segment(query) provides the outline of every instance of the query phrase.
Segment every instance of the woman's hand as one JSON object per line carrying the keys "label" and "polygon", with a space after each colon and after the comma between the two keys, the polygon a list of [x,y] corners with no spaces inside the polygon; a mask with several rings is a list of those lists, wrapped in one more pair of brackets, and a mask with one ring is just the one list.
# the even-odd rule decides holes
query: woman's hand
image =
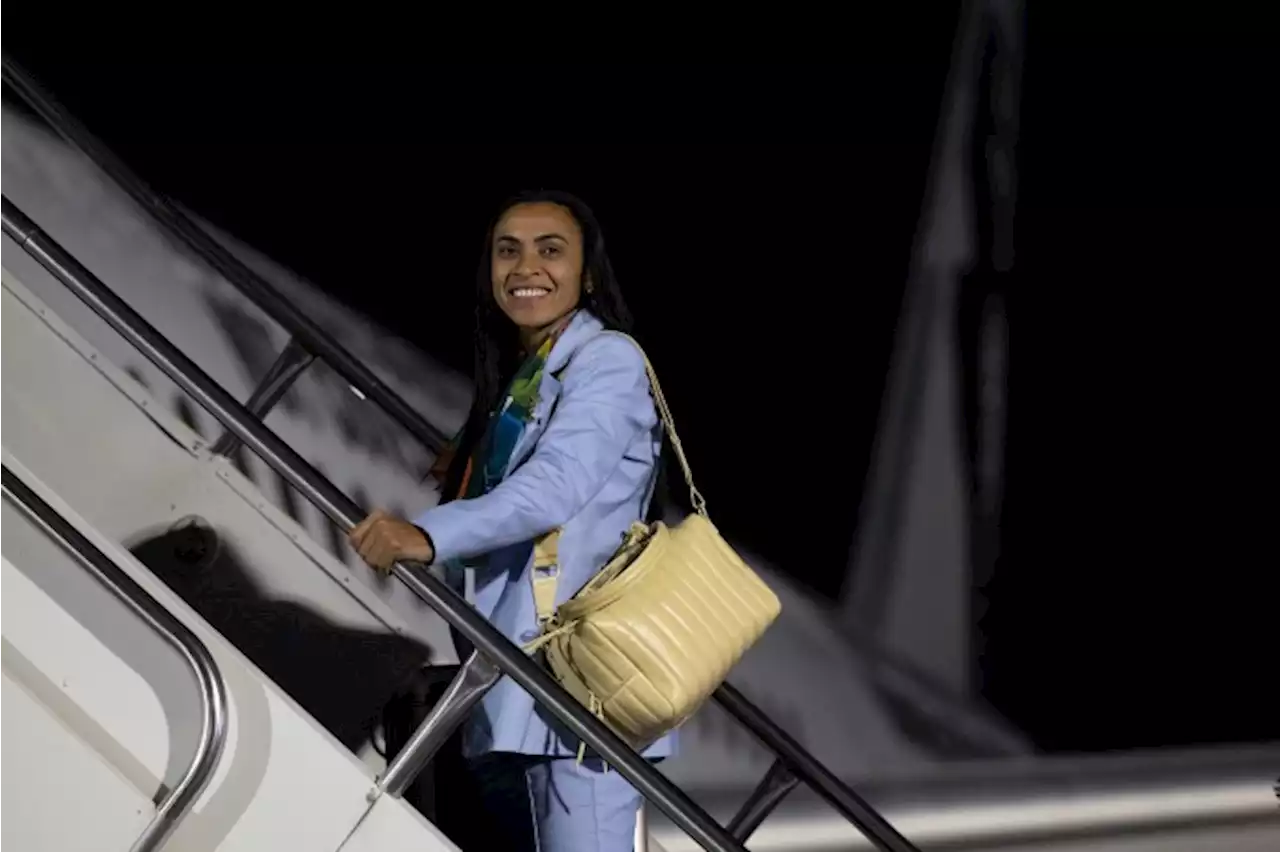
{"label": "woman's hand", "polygon": [[427,565],[434,559],[434,553],[430,541],[419,528],[382,510],[376,510],[350,532],[349,540],[364,561],[384,574],[389,572],[394,563],[401,560],[419,562]]}

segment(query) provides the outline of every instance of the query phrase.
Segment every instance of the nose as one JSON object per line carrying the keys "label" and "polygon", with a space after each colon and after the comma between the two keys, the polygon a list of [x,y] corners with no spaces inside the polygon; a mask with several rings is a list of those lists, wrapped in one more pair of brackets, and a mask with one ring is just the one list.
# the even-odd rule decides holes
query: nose
{"label": "nose", "polygon": [[513,276],[520,278],[532,277],[542,270],[539,255],[535,252],[521,252],[520,257],[512,272]]}
{"label": "nose", "polygon": [[518,278],[526,278],[534,276],[540,271],[540,267],[535,258],[530,258],[526,256],[521,258],[513,270],[513,275]]}

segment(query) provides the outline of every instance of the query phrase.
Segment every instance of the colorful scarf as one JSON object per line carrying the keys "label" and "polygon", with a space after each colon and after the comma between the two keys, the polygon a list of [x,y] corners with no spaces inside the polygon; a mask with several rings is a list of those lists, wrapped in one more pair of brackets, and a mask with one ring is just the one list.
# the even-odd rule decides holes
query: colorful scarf
{"label": "colorful scarf", "polygon": [[510,384],[501,407],[491,415],[485,434],[468,461],[459,490],[461,499],[471,499],[488,493],[502,481],[514,451],[530,420],[538,401],[538,394],[547,359],[561,333],[569,323],[565,322],[540,345],[536,352],[528,357],[517,371]]}

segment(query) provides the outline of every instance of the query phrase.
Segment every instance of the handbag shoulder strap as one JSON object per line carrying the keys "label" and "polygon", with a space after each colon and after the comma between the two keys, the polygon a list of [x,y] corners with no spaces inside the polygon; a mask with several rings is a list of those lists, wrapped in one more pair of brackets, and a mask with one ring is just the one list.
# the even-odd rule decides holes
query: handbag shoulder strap
{"label": "handbag shoulder strap", "polygon": [[[539,624],[545,626],[553,620],[556,608],[556,596],[559,560],[558,550],[561,528],[557,528],[539,537],[534,543],[534,566],[531,574],[535,607]],[[706,502],[694,483],[692,471],[675,428],[674,421],[653,365],[639,343],[631,335],[615,331],[605,331],[601,334],[611,334],[625,338],[635,346],[643,358],[652,396],[661,422],[679,463],[690,494],[691,505],[697,514],[707,517]]]}
{"label": "handbag shoulder strap", "polygon": [[636,347],[644,361],[646,371],[651,387],[651,391],[660,419],[669,438],[674,452],[681,467],[690,495],[691,504],[695,512],[706,517],[707,513],[705,500],[697,488],[694,481],[692,471],[677,433],[673,419],[655,370],[647,355],[637,341],[629,335],[622,332],[607,331],[603,334],[610,334],[627,339]]}

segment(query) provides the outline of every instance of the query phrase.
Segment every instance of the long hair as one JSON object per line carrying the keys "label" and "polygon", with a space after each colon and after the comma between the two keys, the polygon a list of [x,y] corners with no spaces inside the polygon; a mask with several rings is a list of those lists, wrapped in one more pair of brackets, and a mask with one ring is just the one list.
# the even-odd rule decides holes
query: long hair
{"label": "long hair", "polygon": [[[512,208],[521,204],[553,203],[567,210],[581,229],[583,246],[582,291],[578,308],[587,310],[609,330],[633,333],[632,315],[627,307],[607,252],[603,232],[593,211],[583,200],[567,192],[536,189],[515,195],[500,206],[488,227],[476,276],[476,298],[474,344],[474,372],[475,394],[469,414],[443,485],[443,499],[448,500],[457,496],[468,460],[482,436],[491,413],[496,409],[506,386],[520,365],[521,354],[516,326],[500,309],[493,295],[491,264],[494,234],[499,221]],[[665,468],[667,452],[664,444],[663,454],[658,463],[658,479],[650,515],[660,511],[667,501]],[[589,293],[585,285],[588,281],[592,284]]]}

